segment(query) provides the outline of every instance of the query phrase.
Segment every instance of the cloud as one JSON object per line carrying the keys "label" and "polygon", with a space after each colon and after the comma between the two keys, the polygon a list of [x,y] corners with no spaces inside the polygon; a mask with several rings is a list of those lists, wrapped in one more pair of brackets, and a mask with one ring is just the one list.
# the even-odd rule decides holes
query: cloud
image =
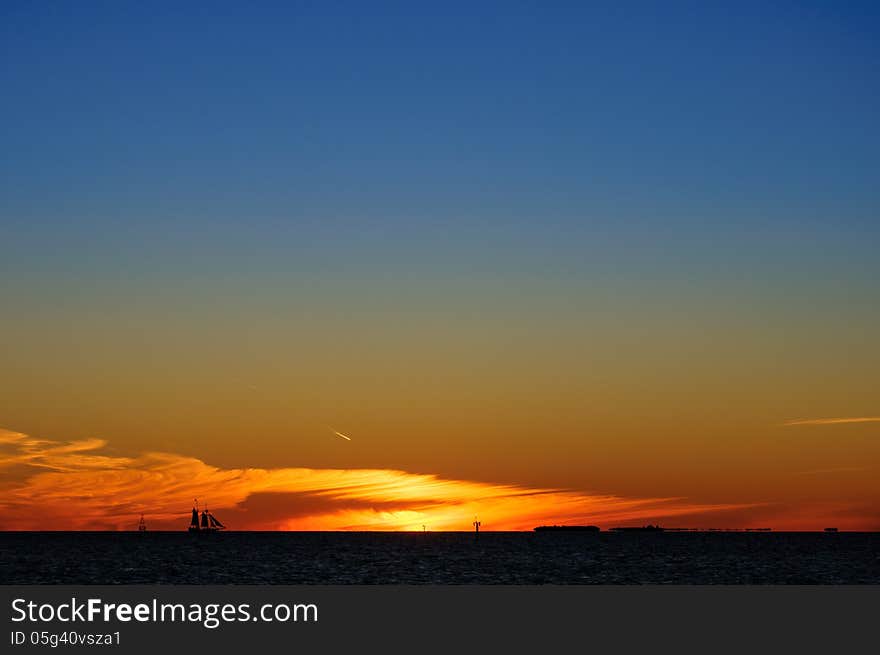
{"label": "cloud", "polygon": [[880,417],[843,417],[839,418],[798,419],[786,421],[783,426],[825,425],[850,424],[861,423],[880,422]]}
{"label": "cloud", "polygon": [[694,503],[681,498],[632,498],[575,491],[452,479],[391,469],[219,468],[192,457],[166,452],[147,452],[132,458],[100,454],[106,443],[98,438],[63,443],[0,430],[0,467],[24,467],[24,476],[5,476],[0,484],[0,528],[20,530],[132,529],[140,513],[145,513],[152,528],[182,529],[186,524],[193,499],[200,498],[222,517],[225,509],[234,520],[224,520],[232,529],[386,530],[454,530],[469,529],[474,516],[478,514],[486,530],[527,530],[541,523],[595,523],[607,526],[623,523],[745,508],[752,505]]}
{"label": "cloud", "polygon": [[869,470],[867,467],[838,467],[834,468],[829,468],[798,471],[791,472],[791,475],[820,475],[844,473],[861,472]]}

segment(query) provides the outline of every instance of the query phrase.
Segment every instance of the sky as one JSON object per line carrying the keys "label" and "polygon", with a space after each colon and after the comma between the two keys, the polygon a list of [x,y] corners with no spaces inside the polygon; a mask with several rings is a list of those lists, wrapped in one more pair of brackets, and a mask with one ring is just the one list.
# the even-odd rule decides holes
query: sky
{"label": "sky", "polygon": [[0,485],[0,530],[45,527],[45,515],[60,529],[132,529],[143,512],[152,527],[184,528],[196,497],[233,529],[469,529],[476,515],[487,529],[528,529],[542,523],[803,529],[880,529],[880,340],[880,158],[879,9],[872,3],[547,3],[126,3],[3,3],[0,13]]}

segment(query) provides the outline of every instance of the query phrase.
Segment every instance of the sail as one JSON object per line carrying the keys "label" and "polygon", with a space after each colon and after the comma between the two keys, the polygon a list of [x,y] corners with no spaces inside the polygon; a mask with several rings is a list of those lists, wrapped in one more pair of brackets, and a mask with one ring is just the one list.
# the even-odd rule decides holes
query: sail
{"label": "sail", "polygon": [[201,527],[204,529],[209,527],[208,523],[207,512],[203,511],[201,515]]}
{"label": "sail", "polygon": [[199,524],[198,517],[198,513],[197,509],[193,508],[192,513],[191,527],[196,527],[197,529]]}
{"label": "sail", "polygon": [[217,520],[213,514],[209,514],[209,518],[211,526],[211,527],[218,528],[225,528],[225,526],[218,520]]}

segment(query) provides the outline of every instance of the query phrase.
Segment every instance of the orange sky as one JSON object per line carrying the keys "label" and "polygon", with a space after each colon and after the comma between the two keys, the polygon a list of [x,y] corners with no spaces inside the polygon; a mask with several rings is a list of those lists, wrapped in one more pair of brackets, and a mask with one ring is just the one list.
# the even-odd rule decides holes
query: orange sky
{"label": "orange sky", "polygon": [[541,522],[662,523],[668,526],[880,529],[880,206],[876,23],[859,12],[771,11],[687,10],[686,21],[657,2],[657,14],[600,10],[584,2],[546,12],[509,3],[476,21],[471,9],[426,15],[416,2],[383,12],[364,2],[341,15],[317,3],[287,3],[276,13],[229,2],[230,13],[187,13],[179,2],[166,20],[152,2],[94,16],[75,5],[62,19],[31,2],[3,15],[1,83],[4,133],[0,172],[0,430],[0,527],[129,528],[143,512],[153,528],[185,526],[193,497],[207,501],[231,528],[469,529],[476,513],[487,529],[528,529]]}
{"label": "orange sky", "polygon": [[[132,529],[140,513],[145,513],[152,529],[182,529],[186,525],[192,500],[200,497],[230,528],[257,530],[422,530],[467,530],[476,515],[487,530],[526,530],[543,523],[594,523],[606,528],[616,525],[660,521],[669,526],[739,527],[744,520],[773,517],[774,528],[807,529],[814,527],[817,516],[845,529],[873,528],[846,506],[818,505],[810,512],[746,503],[701,503],[675,497],[624,497],[601,493],[451,479],[387,469],[220,468],[193,457],[165,452],[149,452],[127,457],[107,454],[107,444],[100,439],[60,442],[0,429],[0,469],[4,474],[0,504],[0,528],[10,530],[74,529],[79,530]],[[804,472],[804,476],[822,475],[818,472]]]}
{"label": "orange sky", "polygon": [[736,286],[715,285],[711,294],[685,283],[643,280],[611,290],[591,286],[590,281],[549,283],[523,277],[448,279],[438,282],[283,275],[260,283],[234,274],[210,281],[176,279],[158,289],[98,280],[52,279],[57,302],[38,294],[22,311],[5,313],[0,328],[11,347],[0,350],[0,426],[5,427],[1,474],[0,529],[45,527],[72,528],[128,528],[143,511],[153,527],[180,528],[195,498],[205,499],[236,529],[469,529],[476,513],[487,529],[528,529],[539,523],[590,522],[605,527],[651,521],[684,527],[771,527],[775,529],[880,529],[880,431],[875,391],[880,358],[873,305],[821,305],[812,294],[781,304],[751,291],[738,303]]}

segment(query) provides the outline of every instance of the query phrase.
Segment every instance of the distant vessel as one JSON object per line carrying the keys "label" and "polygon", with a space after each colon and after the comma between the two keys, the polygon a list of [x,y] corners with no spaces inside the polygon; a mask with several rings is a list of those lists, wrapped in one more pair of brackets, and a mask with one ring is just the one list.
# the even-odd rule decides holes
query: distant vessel
{"label": "distant vessel", "polygon": [[649,524],[645,526],[629,527],[619,527],[611,528],[611,531],[618,532],[660,532],[664,531],[664,528],[658,525],[653,525]]}
{"label": "distant vessel", "polygon": [[138,531],[140,532],[144,532],[147,530],[146,525],[144,518],[144,515],[142,514],[139,521],[138,526]]}
{"label": "distant vessel", "polygon": [[225,526],[206,508],[199,513],[197,501],[192,510],[192,517],[188,532],[201,534],[208,533],[213,533],[225,529]]}
{"label": "distant vessel", "polygon": [[824,528],[824,532],[829,533],[831,533],[838,532],[838,528],[834,527],[827,527],[829,528]]}
{"label": "distant vessel", "polygon": [[534,532],[599,532],[600,530],[599,526],[589,525],[542,525],[534,528]]}

